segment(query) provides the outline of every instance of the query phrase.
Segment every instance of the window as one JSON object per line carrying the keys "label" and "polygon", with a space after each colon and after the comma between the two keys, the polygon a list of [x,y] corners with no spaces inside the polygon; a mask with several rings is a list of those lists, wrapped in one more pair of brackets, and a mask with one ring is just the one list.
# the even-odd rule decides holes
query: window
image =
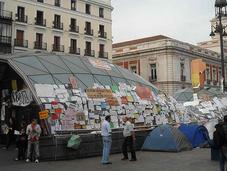
{"label": "window", "polygon": [[217,67],[213,66],[212,73],[212,79],[213,81],[217,81],[217,73],[216,68]]}
{"label": "window", "polygon": [[45,1],[43,0],[37,0],[37,2],[39,2],[43,3]]}
{"label": "window", "polygon": [[71,10],[76,10],[76,0],[71,0]]}
{"label": "window", "polygon": [[86,14],[91,14],[90,8],[90,4],[86,4],[85,6],[86,10],[85,8]]}
{"label": "window", "polygon": [[184,63],[181,63],[180,66],[180,78],[181,76],[180,80],[182,81],[186,81],[186,76],[184,74]]}
{"label": "window", "polygon": [[85,46],[86,47],[85,52],[85,56],[94,56],[94,51],[91,50],[91,42],[86,41]]}
{"label": "window", "polygon": [[28,47],[28,42],[24,40],[24,31],[22,30],[17,30],[16,33],[16,38],[14,44],[16,46],[24,47]]}
{"label": "window", "polygon": [[25,16],[25,8],[24,7],[18,6],[17,11],[16,17],[18,17],[16,19],[17,21],[27,23],[27,16]]}
{"label": "window", "polygon": [[55,0],[55,6],[56,6],[60,7],[60,0]]}
{"label": "window", "polygon": [[103,8],[99,8],[99,17],[104,18],[104,9]]}
{"label": "window", "polygon": [[78,34],[79,30],[79,26],[77,26],[76,21],[76,19],[72,18],[71,17],[70,30],[70,31],[75,32],[77,32]]}
{"label": "window", "polygon": [[37,11],[36,20],[36,25],[40,25],[43,26],[46,24],[44,22],[43,11]]}
{"label": "window", "polygon": [[77,40],[75,39],[71,39],[70,44],[71,45],[70,48],[70,53],[75,54],[80,54],[79,49],[77,49]]}
{"label": "window", "polygon": [[104,38],[106,38],[106,34],[104,29],[104,25],[99,25],[99,37]]}
{"label": "window", "polygon": [[35,45],[35,49],[42,49],[43,36],[44,35],[40,33],[36,33],[36,40]]}
{"label": "window", "polygon": [[137,73],[137,67],[135,66],[131,66],[130,69],[133,73]]}
{"label": "window", "polygon": [[91,28],[91,23],[90,22],[86,22],[85,25],[85,34],[89,35],[93,35],[93,30]]}
{"label": "window", "polygon": [[102,58],[108,58],[107,53],[105,53],[105,45],[104,44],[100,44],[99,47],[99,57]]}
{"label": "window", "polygon": [[54,28],[59,29],[63,29],[63,23],[61,23],[61,16],[59,15],[55,15],[54,18]]}
{"label": "window", "polygon": [[151,73],[150,80],[150,81],[154,81],[157,80],[157,73],[156,68],[156,64],[150,64]]}

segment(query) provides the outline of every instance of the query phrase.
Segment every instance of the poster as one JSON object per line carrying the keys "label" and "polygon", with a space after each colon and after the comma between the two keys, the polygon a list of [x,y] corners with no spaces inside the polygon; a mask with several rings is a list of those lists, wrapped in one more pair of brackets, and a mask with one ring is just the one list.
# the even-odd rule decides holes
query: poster
{"label": "poster", "polygon": [[113,96],[112,91],[109,89],[96,89],[88,88],[90,89],[86,89],[86,93],[89,99],[90,98],[112,98]]}
{"label": "poster", "polygon": [[39,116],[40,120],[45,119],[47,119],[49,116],[49,111],[48,110],[44,110],[44,111],[39,112]]}
{"label": "poster", "polygon": [[151,91],[148,87],[142,86],[136,86],[136,92],[139,97],[143,100],[152,100],[152,98],[153,100]]}
{"label": "poster", "polygon": [[11,95],[12,103],[15,106],[20,106],[24,107],[29,105],[33,100],[31,91],[28,89],[22,89],[24,90],[17,91],[13,91]]}
{"label": "poster", "polygon": [[111,67],[109,63],[105,61],[93,58],[89,58],[89,62],[96,68],[107,70],[111,70]]}

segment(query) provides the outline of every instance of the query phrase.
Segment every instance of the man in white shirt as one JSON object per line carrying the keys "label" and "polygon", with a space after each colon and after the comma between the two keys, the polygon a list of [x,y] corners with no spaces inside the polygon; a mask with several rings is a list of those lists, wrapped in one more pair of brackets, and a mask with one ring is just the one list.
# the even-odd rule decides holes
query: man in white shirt
{"label": "man in white shirt", "polygon": [[136,160],[136,155],[134,147],[135,143],[135,138],[134,127],[132,123],[132,118],[126,117],[124,119],[123,117],[124,124],[124,128],[123,132],[124,140],[122,147],[123,156],[125,156],[121,159],[124,160],[128,160],[128,154],[127,147],[129,146],[131,153],[131,160],[129,161],[136,161],[137,159]]}
{"label": "man in white shirt", "polygon": [[102,159],[101,163],[104,164],[112,164],[109,160],[109,156],[112,142],[111,133],[110,123],[111,119],[109,115],[107,117],[106,115],[104,122],[102,124],[101,133],[103,141],[103,152]]}

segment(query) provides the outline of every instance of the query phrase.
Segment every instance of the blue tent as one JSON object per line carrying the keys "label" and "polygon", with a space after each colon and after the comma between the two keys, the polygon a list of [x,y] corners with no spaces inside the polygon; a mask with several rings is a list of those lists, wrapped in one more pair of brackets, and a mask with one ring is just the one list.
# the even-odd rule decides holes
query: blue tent
{"label": "blue tent", "polygon": [[184,134],[182,133],[176,128],[172,126],[168,125],[163,125],[159,126],[149,133],[142,147],[142,150],[161,151],[166,151],[177,152],[185,150],[191,150],[192,148],[191,144],[188,141]]}
{"label": "blue tent", "polygon": [[208,131],[205,126],[192,124],[189,125],[185,124],[181,124],[181,126],[179,128],[180,131],[187,137],[191,144],[192,144],[193,148],[198,147],[204,146],[204,145],[208,144],[209,139],[209,135]]}

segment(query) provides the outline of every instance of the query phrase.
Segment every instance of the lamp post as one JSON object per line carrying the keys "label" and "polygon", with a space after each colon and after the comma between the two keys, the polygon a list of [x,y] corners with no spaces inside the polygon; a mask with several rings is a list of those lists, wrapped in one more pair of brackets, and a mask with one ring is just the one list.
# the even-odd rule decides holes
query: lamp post
{"label": "lamp post", "polygon": [[225,30],[227,26],[223,26],[222,22],[222,18],[223,16],[227,16],[227,4],[226,0],[216,0],[215,3],[215,14],[217,21],[215,26],[211,26],[211,31],[210,36],[215,36],[215,33],[219,33],[220,37],[220,43],[221,57],[221,61],[222,77],[222,81],[223,91],[225,91],[225,76],[224,61],[224,57],[223,40],[223,36],[225,36],[227,35]]}

